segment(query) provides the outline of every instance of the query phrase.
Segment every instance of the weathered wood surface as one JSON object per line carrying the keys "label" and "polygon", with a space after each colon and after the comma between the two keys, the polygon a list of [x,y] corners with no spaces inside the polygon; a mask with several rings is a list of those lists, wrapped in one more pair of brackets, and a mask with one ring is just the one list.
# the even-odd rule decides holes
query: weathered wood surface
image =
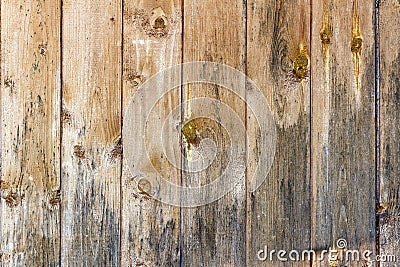
{"label": "weathered wood surface", "polygon": [[[400,39],[398,34],[392,34],[400,28],[400,2],[391,0],[385,0],[380,2],[379,13],[379,35],[378,39],[380,58],[380,81],[379,85],[380,93],[380,148],[381,156],[379,160],[379,179],[378,206],[379,226],[378,230],[379,236],[379,253],[383,255],[396,255],[398,262],[400,259],[400,245],[399,241],[400,233],[400,205],[399,201],[400,179],[400,88]],[[393,263],[381,263],[381,267],[393,266]]]}
{"label": "weathered wood surface", "polygon": [[0,184],[2,201],[1,203],[0,266],[59,266],[60,232],[59,192],[60,186],[60,92],[60,1],[26,1],[2,0],[1,5],[1,130],[2,151],[1,164],[2,173]]}
{"label": "weathered wood surface", "polygon": [[[310,35],[310,1],[284,1],[252,0],[247,3],[248,14],[247,21],[247,74],[257,85],[267,98],[276,123],[277,137],[275,159],[264,184],[253,193],[249,193],[247,202],[248,248],[248,266],[310,266],[310,261],[289,263],[277,261],[276,254],[271,262],[269,252],[273,250],[303,250],[310,249],[311,244],[310,233],[311,228],[310,147],[310,84],[309,79]],[[249,149],[250,161],[258,156],[259,152],[256,138],[251,138],[249,142]],[[253,137],[258,130],[256,122],[248,119],[248,136]],[[260,261],[257,254],[259,250],[264,250],[263,256],[267,256],[266,261]]]}
{"label": "weathered wood surface", "polygon": [[[125,157],[124,159],[122,182],[122,266],[179,266],[181,241],[180,222],[180,208],[165,204],[150,196],[159,185],[151,184],[147,176],[151,174],[153,167],[159,175],[175,184],[181,184],[180,169],[172,167],[164,153],[163,146],[158,142],[166,116],[175,108],[180,106],[180,88],[178,88],[155,103],[151,103],[149,98],[143,97],[143,105],[155,105],[150,115],[148,130],[145,140],[147,147],[139,147],[138,143],[141,133],[133,140],[123,137],[127,149],[133,149],[133,153],[140,149],[147,150],[151,159],[151,166],[146,166],[141,170],[143,177],[134,177],[129,168],[130,164]],[[124,7],[123,80],[123,102],[124,116],[133,116],[127,111],[137,89],[153,75],[164,69],[181,63],[181,42],[182,38],[181,11],[181,1],[177,0],[149,1],[125,1]],[[157,87],[146,93],[151,94],[162,92],[167,89],[168,79],[156,80]],[[170,145],[168,141],[175,132],[170,128],[165,134],[166,146]],[[139,105],[133,112],[137,115],[143,112]],[[180,163],[180,150],[175,159]],[[127,131],[134,131],[137,129],[123,129]],[[144,157],[141,161],[145,161]]]}
{"label": "weathered wood surface", "polygon": [[[239,178],[234,190],[213,203],[195,208],[184,208],[182,212],[182,234],[183,238],[182,261],[182,266],[244,266],[246,262],[246,187],[245,177]],[[238,0],[230,1],[223,1],[184,1],[183,16],[183,62],[200,61],[209,61],[225,64],[245,72],[245,6],[243,1]],[[232,157],[228,148],[238,143],[245,144],[245,136],[240,136],[241,140],[231,140],[225,128],[218,119],[227,115],[225,110],[218,104],[214,106],[204,106],[203,109],[210,109],[210,118],[195,118],[202,116],[201,103],[184,104],[183,120],[184,126],[191,122],[196,131],[196,138],[203,139],[211,138],[215,143],[216,155],[211,164],[204,171],[194,172],[193,161],[198,153],[204,153],[207,148],[207,143],[196,144],[196,139],[184,134],[185,147],[183,167],[189,169],[183,172],[182,179],[183,186],[192,187],[208,184],[222,175]],[[190,84],[184,86],[182,94],[185,101],[201,97],[215,99],[230,106],[244,125],[245,121],[245,103],[227,89],[216,85],[202,84]],[[242,166],[246,165],[245,147],[239,147],[243,156],[237,164]],[[203,167],[207,166],[207,156],[203,155],[206,159]],[[221,79],[229,79],[229,77],[221,75]],[[246,86],[243,80],[242,94]],[[191,70],[183,68],[183,72]]]}
{"label": "weathered wood surface", "polygon": [[[311,80],[312,84],[312,180],[313,184],[312,225],[312,237],[313,247],[319,250],[334,248],[341,237],[347,240],[348,249],[375,250],[375,113],[374,23],[374,1],[339,1],[319,0],[313,1],[312,22]],[[315,262],[315,266],[329,266],[327,261]],[[358,266],[362,263],[354,262],[342,263],[351,266]]]}
{"label": "weathered wood surface", "polygon": [[[398,29],[400,25],[400,3],[396,0],[367,1],[347,0],[295,0],[291,1],[253,0],[242,1],[148,0],[127,1],[95,0],[1,0],[0,82],[1,134],[0,266],[330,266],[327,261],[278,262],[260,261],[257,254],[261,250],[320,250],[333,248],[340,237],[346,239],[350,249],[371,250],[384,255],[395,254],[400,261],[399,177],[400,65]],[[198,60],[224,63],[247,74],[266,96],[276,123],[277,138],[275,159],[264,184],[254,192],[249,191],[250,177],[259,156],[260,134],[249,106],[226,88],[208,84],[191,84],[176,88],[154,103],[145,97],[133,109],[138,119],[146,106],[154,106],[146,120],[145,147],[141,147],[136,139],[125,139],[123,134],[137,129],[127,129],[124,120],[136,91],[154,74],[170,66]],[[236,173],[238,182],[232,191],[215,202],[199,207],[172,206],[158,201],[155,195],[161,182],[150,184],[147,178],[155,174],[177,185],[194,187],[208,183],[223,173],[229,162],[229,149],[233,143],[242,153],[238,167],[247,166],[246,176]],[[199,97],[207,97],[229,105],[247,130],[246,135],[232,143],[231,135],[219,121],[228,114],[220,105],[195,106],[186,102]],[[123,148],[147,150],[151,165],[142,167],[139,177],[133,172]],[[206,171],[197,172],[193,159],[208,149],[207,138],[214,140],[217,154]],[[163,92],[172,80],[162,76],[151,93]],[[177,108],[176,125],[163,125],[167,118]],[[215,116],[216,120],[200,118],[202,109]],[[178,167],[171,164],[165,152],[173,155]],[[362,266],[355,262],[340,262],[349,266]],[[244,82],[241,94],[250,94]],[[203,154],[205,167],[212,160]],[[375,266],[393,266],[395,263],[381,263]],[[182,67],[182,78],[190,70]],[[179,140],[179,144],[171,145],[171,140]],[[160,133],[165,141],[160,143]]]}
{"label": "weathered wood surface", "polygon": [[62,114],[62,181],[61,256],[62,264],[66,266],[118,266],[120,261],[120,189],[121,167],[120,139],[121,133],[121,100],[122,60],[121,56],[122,32],[122,8],[121,1],[88,1],[64,0],[62,8]]}

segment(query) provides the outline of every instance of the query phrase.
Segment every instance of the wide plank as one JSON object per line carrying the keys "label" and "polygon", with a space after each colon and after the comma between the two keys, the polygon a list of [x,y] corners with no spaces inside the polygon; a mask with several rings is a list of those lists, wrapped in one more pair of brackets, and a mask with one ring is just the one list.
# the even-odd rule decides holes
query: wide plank
{"label": "wide plank", "polygon": [[[227,88],[214,84],[200,83],[189,83],[183,87],[183,100],[182,135],[184,147],[182,186],[189,188],[195,188],[212,184],[213,181],[221,181],[219,185],[201,189],[192,195],[191,191],[184,191],[182,200],[184,207],[182,213],[182,233],[183,237],[182,258],[182,266],[245,266],[246,262],[246,183],[244,170],[246,159],[245,135],[237,135],[240,129],[245,129],[245,102]],[[246,7],[243,1],[202,1],[190,0],[184,1],[183,20],[183,62],[204,61],[225,64],[242,72],[245,72],[245,37]],[[215,76],[221,83],[229,84],[231,76],[220,67],[216,67],[214,72],[210,72],[206,62],[203,67],[183,66],[183,77],[188,78],[191,74],[201,76],[204,70],[204,79],[209,79]],[[239,87],[237,93],[245,95],[245,84],[243,79]],[[225,188],[229,189],[227,193],[223,192]],[[232,148],[237,153],[232,153]]]}
{"label": "wide plank", "polygon": [[60,64],[60,1],[43,1],[1,0],[1,7],[1,137],[1,168],[2,172],[0,180],[1,207],[0,220],[1,224],[0,241],[0,266],[60,266],[60,212],[59,208],[60,172],[60,105],[61,101]]}
{"label": "wide plank", "polygon": [[[168,92],[169,79],[163,75],[157,78],[151,77],[164,69],[181,63],[181,42],[182,38],[181,11],[181,0],[147,0],[145,1],[124,1],[123,66],[123,112],[124,117],[123,132],[124,158],[122,182],[122,266],[180,266],[180,245],[181,241],[180,224],[180,207],[171,205],[154,195],[160,186],[161,179],[180,186],[181,179],[179,166],[181,151],[168,148],[180,148],[179,143],[180,133],[173,123],[164,124],[167,120],[168,114],[180,105],[180,86],[162,97],[163,92]],[[153,80],[154,87],[143,89],[142,84]],[[166,156],[166,150],[172,152],[173,159]],[[174,159],[178,165],[174,166],[170,161]],[[161,94],[157,100],[152,96]],[[135,125],[143,125],[143,130]],[[151,181],[150,176],[157,178]],[[152,108],[148,113],[146,108]],[[174,144],[171,140],[178,140]]]}
{"label": "wide plank", "polygon": [[398,263],[400,260],[400,245],[399,241],[400,233],[400,197],[399,193],[400,185],[400,108],[400,40],[399,35],[394,33],[400,28],[400,2],[393,0],[380,1],[379,12],[379,38],[377,42],[379,46],[380,74],[379,84],[380,96],[380,147],[379,170],[378,201],[377,210],[379,218],[379,245],[378,249],[380,254],[386,257],[387,262],[381,262],[379,266],[384,267],[393,266],[393,258],[389,259],[389,256],[395,256]]}
{"label": "wide plank", "polygon": [[120,260],[120,192],[121,162],[120,139],[121,133],[122,49],[122,1],[78,0],[63,0],[62,43],[63,48],[62,75],[62,228],[62,264],[66,266],[84,265],[89,266],[119,266]]}
{"label": "wide plank", "polygon": [[[310,49],[310,1],[295,0],[291,1],[250,0],[247,4],[248,15],[247,30],[247,74],[255,83],[265,96],[269,107],[257,107],[257,109],[269,109],[272,114],[276,129],[276,147],[272,165],[264,182],[257,190],[248,192],[247,205],[247,211],[248,266],[310,266],[310,259],[289,260],[289,251],[294,250],[300,251],[310,249],[311,243],[311,221],[310,144]],[[249,115],[253,112],[248,108],[248,120],[247,125],[250,138],[248,148],[249,160],[248,167],[248,182],[252,181],[250,174],[254,172],[254,166],[269,164],[266,162],[257,162],[262,152],[260,146],[261,138],[253,138],[257,133],[261,136],[268,134],[260,132],[257,120]],[[287,262],[279,260],[276,252],[280,250],[286,250]],[[273,249],[276,253],[271,256]],[[274,149],[271,145],[267,149]]]}
{"label": "wide plank", "polygon": [[[313,1],[312,18],[312,55],[311,59],[312,105],[312,184],[313,191],[312,216],[312,238],[313,248],[318,251],[343,248],[343,244],[338,242],[341,238],[346,241],[348,250],[370,251],[375,252],[375,98],[374,20],[374,1],[340,0],[342,1],[319,0]],[[319,258],[314,260],[314,266],[330,266],[328,261],[332,260],[331,264],[345,264],[349,266],[366,266],[367,262],[360,254],[360,261],[348,259],[344,255],[342,260],[328,257],[326,253],[323,262]]]}

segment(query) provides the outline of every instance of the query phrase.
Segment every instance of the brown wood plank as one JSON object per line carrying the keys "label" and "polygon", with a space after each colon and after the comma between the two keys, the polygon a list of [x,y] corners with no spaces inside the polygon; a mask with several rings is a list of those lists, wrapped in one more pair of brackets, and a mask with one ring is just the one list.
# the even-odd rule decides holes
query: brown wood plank
{"label": "brown wood plank", "polygon": [[[185,104],[183,118],[183,132],[185,148],[183,166],[188,171],[183,171],[182,184],[186,187],[195,187],[208,184],[218,178],[228,166],[227,164],[232,155],[228,149],[239,143],[245,144],[245,136],[240,136],[238,140],[232,140],[226,128],[217,121],[221,117],[221,123],[231,123],[223,120],[224,116],[230,116],[220,103],[226,103],[232,110],[232,114],[236,114],[241,121],[235,125],[245,124],[245,103],[227,89],[220,86],[200,83],[184,86],[183,96],[185,101],[200,97],[217,100],[218,104],[213,105],[191,104]],[[197,207],[184,208],[182,212],[183,216],[182,229],[183,238],[182,261],[182,266],[245,266],[246,262],[246,190],[246,184],[245,177],[231,171],[228,175],[230,179],[235,178],[237,183],[233,190],[215,202]],[[222,63],[244,72],[245,68],[245,6],[243,1],[190,1],[184,1],[183,62],[202,61],[208,61]],[[236,158],[238,167],[246,165],[245,147],[237,146],[238,151],[243,156]],[[207,154],[207,138],[215,142],[216,158]],[[204,162],[205,170],[196,173],[194,163],[198,155]],[[213,118],[197,118],[204,113],[204,109]],[[203,195],[205,201],[211,196],[211,191],[205,191]],[[229,77],[221,73],[221,79],[229,82]],[[183,68],[184,74],[192,70],[191,68]],[[244,94],[245,86],[244,81],[240,92]],[[212,163],[207,167],[208,160]]]}
{"label": "brown wood plank", "polygon": [[60,29],[60,1],[26,1],[2,0],[1,5],[1,109],[2,123],[1,127],[2,153],[1,161],[2,171],[0,184],[1,190],[1,203],[0,266],[59,266],[60,240],[60,218],[59,205],[60,167],[59,163],[60,153],[59,145],[60,141]]}
{"label": "brown wood plank", "polygon": [[[333,249],[340,238],[347,240],[347,249],[375,251],[375,112],[374,19],[374,1],[340,0],[342,1],[317,0],[313,2],[312,19],[312,146],[312,179],[313,183],[312,230],[313,247],[317,250]],[[348,266],[360,266],[366,262],[361,259],[361,263],[356,261],[339,262]],[[314,262],[315,266],[329,266],[327,260]]]}
{"label": "brown wood plank", "polygon": [[78,0],[63,0],[62,36],[63,40],[62,110],[62,252],[62,263],[66,266],[82,265],[89,266],[119,266],[120,258],[120,193],[121,159],[119,151],[119,140],[121,133],[121,78],[122,10],[122,1]]}
{"label": "brown wood plank", "polygon": [[[398,263],[400,260],[400,246],[399,242],[400,234],[400,201],[399,197],[400,179],[400,109],[399,105],[400,101],[400,39],[398,34],[393,34],[400,28],[400,5],[399,1],[391,0],[383,0],[380,5],[379,12],[380,76],[380,132],[381,142],[380,146],[381,156],[380,161],[379,202],[378,206],[379,224],[379,253],[383,256],[395,255]],[[380,263],[380,267],[393,266],[393,262],[388,261]]]}
{"label": "brown wood plank", "polygon": [[[310,100],[309,66],[310,48],[310,1],[288,1],[250,0],[247,5],[248,13],[248,23],[247,74],[257,85],[266,97],[275,120],[277,134],[275,158],[271,169],[264,183],[255,192],[249,192],[248,199],[248,266],[309,266],[309,261],[283,262],[278,261],[276,255],[270,260],[270,251],[275,250],[305,250],[310,248],[310,206],[311,202],[310,175]],[[258,139],[249,139],[249,162],[256,160],[260,153],[257,149]],[[249,136],[253,136],[258,130],[256,120],[249,118],[248,123]],[[267,256],[264,261],[260,260],[257,255],[260,250],[265,250],[258,255],[262,258]],[[255,171],[250,166],[248,173]]]}
{"label": "brown wood plank", "polygon": [[[163,148],[169,147],[171,138],[175,135],[179,138],[179,133],[171,125],[167,125],[167,129],[163,136],[166,140],[163,146],[158,142],[162,132],[162,127],[167,115],[176,107],[180,106],[180,87],[163,97],[157,102],[152,102],[152,95],[169,90],[167,78],[157,79],[155,87],[143,92],[144,96],[129,109],[131,103],[134,99],[136,91],[153,75],[166,68],[181,63],[181,1],[177,0],[124,1],[124,7],[123,96],[124,122],[132,119],[132,123],[136,123],[135,118],[143,116],[147,123],[147,130],[145,139],[146,147],[141,146],[138,141],[142,138],[143,133],[136,128],[130,128],[130,123],[124,124],[123,142],[124,146],[124,159],[122,183],[122,266],[179,266],[180,260],[180,208],[165,204],[151,196],[160,184],[150,184],[149,175],[155,174],[175,184],[180,184],[180,169],[172,166],[165,154]],[[144,150],[148,153],[137,161],[141,163],[147,162],[147,155],[151,158],[149,166],[142,166],[132,169],[131,158],[138,155],[138,151]],[[145,114],[144,108],[154,106],[153,110],[149,114]],[[180,162],[180,150],[175,152],[176,159]],[[130,138],[126,133],[133,133],[134,138]],[[147,120],[146,116],[151,114],[151,118]]]}

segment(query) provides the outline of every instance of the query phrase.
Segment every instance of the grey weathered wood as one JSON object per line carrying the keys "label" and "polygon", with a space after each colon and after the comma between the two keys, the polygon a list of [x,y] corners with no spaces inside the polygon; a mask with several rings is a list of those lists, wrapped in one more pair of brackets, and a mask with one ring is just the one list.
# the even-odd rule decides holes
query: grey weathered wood
{"label": "grey weathered wood", "polygon": [[120,188],[121,166],[120,144],[121,126],[121,82],[122,6],[121,1],[79,0],[63,0],[62,45],[63,49],[62,80],[62,195],[62,244],[62,264],[66,266],[84,265],[89,266],[119,266],[120,258]]}
{"label": "grey weathered wood", "polygon": [[[246,186],[244,177],[239,179],[234,190],[215,202],[195,208],[184,208],[182,212],[183,216],[182,229],[183,240],[182,255],[182,266],[246,266]],[[245,72],[245,6],[243,1],[228,1],[184,1],[183,62],[200,61],[211,61],[225,64]],[[199,116],[190,105],[185,105],[183,117],[183,128],[190,124],[197,129],[193,136],[184,132],[185,156],[182,165],[190,170],[183,172],[182,181],[183,185],[195,187],[209,183],[223,173],[230,156],[228,149],[232,143],[227,132],[220,124],[210,119],[199,119],[194,117]],[[189,84],[183,88],[184,101],[199,97],[213,98],[229,105],[244,123],[245,119],[245,104],[226,89],[214,85],[204,84]],[[195,174],[190,159],[196,153],[202,153],[202,143],[197,143],[194,137],[203,138],[211,138],[216,144],[218,153],[213,163],[204,171]],[[218,107],[204,106],[204,110],[209,108],[216,117],[222,116]],[[245,149],[243,149],[243,156],[241,165],[245,166]],[[242,140],[234,140],[233,143],[245,141],[245,135]],[[183,68],[184,72],[190,70]],[[245,89],[243,83],[242,93]]]}
{"label": "grey weathered wood", "polygon": [[[275,255],[274,261],[270,261],[269,257],[264,261],[260,261],[257,256],[258,251],[267,249],[267,254],[272,250],[302,250],[310,248],[310,203],[310,100],[309,66],[310,48],[310,1],[284,1],[252,0],[247,3],[248,15],[247,28],[248,32],[247,45],[247,74],[258,86],[267,98],[276,123],[277,137],[275,158],[270,172],[263,185],[254,192],[248,194],[248,266],[309,266],[309,261],[299,262],[278,262]],[[250,163],[258,158],[257,144],[258,140],[252,137],[249,141],[249,149]],[[247,123],[250,136],[257,131],[257,123],[253,120],[249,119]]]}
{"label": "grey weathered wood", "polygon": [[60,122],[60,5],[60,1],[29,1],[1,0],[1,7],[1,116],[1,164],[2,174],[0,180],[1,196],[0,266],[59,266],[60,236],[59,190],[60,184]]}
{"label": "grey weathered wood", "polygon": [[[125,155],[128,148],[134,152],[145,148],[151,158],[151,166],[146,166],[139,170],[143,177],[135,177],[129,168],[130,162],[124,157],[122,185],[122,266],[179,266],[180,260],[180,208],[164,204],[151,196],[158,185],[150,183],[147,179],[154,166],[159,176],[174,183],[179,185],[181,178],[179,168],[174,168],[169,162],[158,142],[166,116],[176,107],[180,105],[180,87],[159,100],[151,113],[154,119],[149,120],[157,125],[150,124],[146,138],[146,148],[140,147],[138,141],[143,133],[137,132],[137,138],[130,140],[123,136]],[[153,75],[166,68],[181,63],[181,26],[181,1],[177,0],[125,1],[124,6],[123,97],[124,116],[133,116],[143,113],[141,107],[152,106],[151,99],[144,97],[137,105],[133,115],[126,113],[137,89]],[[156,92],[163,92],[168,83],[166,79],[159,79],[156,88],[150,88]],[[173,130],[171,125],[167,125],[166,140],[165,146],[169,146],[170,136],[180,133]],[[176,151],[176,157],[180,163],[180,151]],[[127,131],[138,131],[138,129],[123,129]],[[142,179],[139,183],[136,178]],[[145,157],[140,161],[145,162]],[[153,94],[153,91],[145,93]]]}
{"label": "grey weathered wood", "polygon": [[[400,204],[399,200],[400,176],[400,109],[399,105],[400,101],[400,39],[398,34],[393,34],[400,28],[400,2],[393,0],[385,0],[381,2],[379,10],[379,30],[380,72],[380,135],[381,139],[380,148],[381,153],[379,174],[380,174],[378,198],[379,202],[378,204],[379,226],[378,230],[379,236],[379,253],[382,255],[395,255],[398,263],[400,259],[400,246],[399,242],[400,234]],[[385,263],[381,263],[380,267],[394,266],[392,261]]]}
{"label": "grey weathered wood", "polygon": [[[339,238],[347,239],[348,249],[375,250],[375,109],[374,24],[374,1],[340,1],[318,0],[313,2],[312,19],[312,77],[312,178],[313,184],[312,231],[313,247],[318,250],[333,248]],[[329,266],[327,259],[323,262],[314,262],[315,266]],[[361,262],[347,262],[348,266],[360,266]]]}
{"label": "grey weathered wood", "polygon": [[[269,0],[227,1],[165,0],[110,1],[90,0],[1,0],[0,91],[1,122],[0,135],[1,163],[0,194],[0,266],[104,266],[310,266],[309,261],[293,262],[261,261],[256,257],[259,249],[296,250],[333,248],[338,238],[346,238],[349,249],[371,250],[382,255],[394,255],[400,260],[399,160],[400,156],[400,55],[398,31],[400,24],[400,3],[396,0],[381,0],[379,8],[379,39],[374,40],[374,1],[340,0],[275,1]],[[185,103],[179,124],[163,132],[165,140],[172,140],[173,135],[181,135],[182,151],[176,150],[174,155],[188,171],[182,171],[172,165],[157,141],[166,118],[181,102],[199,97],[214,98],[229,105],[247,127],[247,149],[243,149],[242,166],[247,166],[247,176],[240,179],[234,190],[214,203],[194,208],[175,207],[160,202],[152,196],[158,185],[139,184],[122,158],[122,143],[128,149],[140,149],[135,140],[125,140],[121,133],[122,119],[137,89],[154,74],[171,65],[198,60],[225,63],[249,75],[266,96],[276,122],[277,144],[273,166],[263,185],[254,192],[249,192],[250,177],[259,156],[260,134],[250,108],[225,88],[207,84],[191,84],[176,89],[163,97],[154,107],[146,143],[151,162],[160,175],[173,183],[188,186],[208,183],[223,172],[229,159],[230,136],[224,127],[209,119],[199,119],[193,106]],[[204,172],[192,173],[191,157],[202,151],[201,140],[213,138],[219,152],[210,167]],[[153,92],[162,92],[170,81],[161,78]],[[215,106],[203,106],[222,119],[223,110]],[[156,104],[144,99],[134,110],[140,113],[143,106]],[[380,76],[376,78],[375,57],[379,56]],[[375,82],[378,78],[380,102],[375,99]],[[318,262],[314,258],[313,266],[329,266],[328,261]],[[367,263],[363,261],[340,264],[359,266]],[[374,54],[375,41],[379,46],[379,55]],[[394,266],[390,261],[378,266]],[[143,168],[143,179],[150,169]]]}

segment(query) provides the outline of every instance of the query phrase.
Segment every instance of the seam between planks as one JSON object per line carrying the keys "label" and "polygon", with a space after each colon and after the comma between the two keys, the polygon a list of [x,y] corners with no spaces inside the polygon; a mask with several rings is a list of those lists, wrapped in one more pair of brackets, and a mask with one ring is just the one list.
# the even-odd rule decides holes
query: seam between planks
{"label": "seam between planks", "polygon": [[[60,124],[59,122],[60,130],[60,139],[59,137],[60,155],[59,169],[60,177],[60,186],[59,190],[62,197],[64,192],[61,192],[62,188],[62,177],[63,179],[62,170],[62,157],[63,149],[62,151],[63,124],[62,120],[63,116],[63,64],[63,57],[64,59],[63,52],[63,0],[60,0],[60,37],[59,35],[60,41],[60,96]],[[59,226],[59,263],[62,267],[62,235],[63,231],[62,224],[62,211],[63,205],[59,205],[59,219],[60,217]]]}
{"label": "seam between planks", "polygon": [[[245,153],[246,157],[245,172],[244,174],[245,178],[245,205],[246,209],[245,216],[245,234],[246,238],[245,251],[245,258],[246,266],[249,266],[249,260],[250,256],[249,251],[250,243],[249,245],[249,240],[251,240],[251,236],[249,232],[249,222],[248,218],[251,218],[248,216],[249,212],[249,204],[248,198],[250,197],[250,193],[248,190],[248,178],[247,163],[249,157],[248,148],[248,138],[245,138],[245,148],[246,146]],[[248,71],[248,62],[247,58],[248,54],[248,7],[247,9],[248,2],[247,0],[243,0],[244,10],[244,66],[245,76],[249,78]],[[244,111],[245,115],[245,119],[244,123],[246,131],[246,136],[248,129],[248,114],[247,91],[247,83],[245,83],[245,109]]]}
{"label": "seam between planks", "polygon": [[[180,220],[179,224],[180,226],[179,230],[180,246],[179,265],[182,267],[183,265],[184,240],[184,228],[183,217],[184,219],[182,200],[182,190],[181,190],[180,201],[181,205],[180,206]],[[181,64],[185,63],[184,62],[184,32],[185,26],[184,28],[185,14],[185,0],[181,0]],[[180,93],[181,115],[180,119],[181,121],[181,125],[183,125],[184,121],[185,109],[185,105],[183,105],[184,95],[184,85],[182,84],[183,80],[183,65],[181,65],[181,80]],[[180,156],[180,164],[181,168],[180,172],[180,178],[181,188],[183,188],[184,184],[183,177],[184,157]],[[180,142],[183,142],[182,134],[180,134]]]}
{"label": "seam between planks", "polygon": [[[3,163],[2,159],[3,154],[2,143],[2,128],[3,123],[2,119],[3,119],[2,113],[3,109],[2,100],[2,93],[3,89],[2,72],[2,37],[2,26],[1,19],[2,5],[2,1],[0,1],[0,177],[2,177],[2,167]],[[3,234],[2,230],[2,214],[0,214],[0,236],[4,235]],[[0,193],[0,207],[1,209],[4,202],[2,198],[1,191]],[[0,251],[2,251],[2,242],[0,242]],[[2,261],[1,257],[0,260],[0,266],[2,262]]]}
{"label": "seam between planks", "polygon": [[[381,143],[380,126],[380,46],[379,17],[380,13],[379,12],[380,0],[376,0],[374,7],[374,35],[375,41],[374,46],[375,58],[375,136],[375,159],[375,186],[376,191],[375,220],[375,230],[376,254],[380,256],[380,217],[377,213],[377,207],[380,202],[380,172],[381,168],[380,161],[381,150],[380,147]],[[380,267],[380,262],[377,262],[377,267]]]}
{"label": "seam between planks", "polygon": [[[313,229],[314,231],[313,222],[313,212],[314,208],[313,193],[314,188],[313,187],[313,121],[312,117],[313,111],[313,85],[312,81],[313,75],[313,65],[311,60],[313,57],[313,48],[312,44],[313,40],[313,0],[310,0],[310,6],[309,4],[310,11],[310,15],[309,22],[310,26],[309,33],[309,45],[310,61],[309,72],[310,78],[309,82],[310,94],[309,99],[310,103],[309,120],[310,133],[309,152],[309,180],[310,186],[309,184],[310,214],[310,239],[309,241],[310,245],[310,249],[314,249],[313,245]],[[313,258],[309,263],[311,267],[313,266]]]}
{"label": "seam between planks", "polygon": [[120,140],[122,140],[122,156],[120,162],[120,201],[119,207],[120,205],[119,217],[120,215],[119,224],[119,265],[122,266],[122,254],[123,226],[123,183],[122,185],[123,179],[123,162],[124,164],[123,155],[123,142],[124,142],[122,134],[123,129],[124,107],[123,109],[124,101],[123,103],[124,95],[124,91],[123,87],[124,81],[124,67],[123,69],[124,63],[124,0],[121,0],[121,49],[120,54],[121,52],[120,58],[121,56],[120,65],[120,106],[121,114],[120,121]]}

